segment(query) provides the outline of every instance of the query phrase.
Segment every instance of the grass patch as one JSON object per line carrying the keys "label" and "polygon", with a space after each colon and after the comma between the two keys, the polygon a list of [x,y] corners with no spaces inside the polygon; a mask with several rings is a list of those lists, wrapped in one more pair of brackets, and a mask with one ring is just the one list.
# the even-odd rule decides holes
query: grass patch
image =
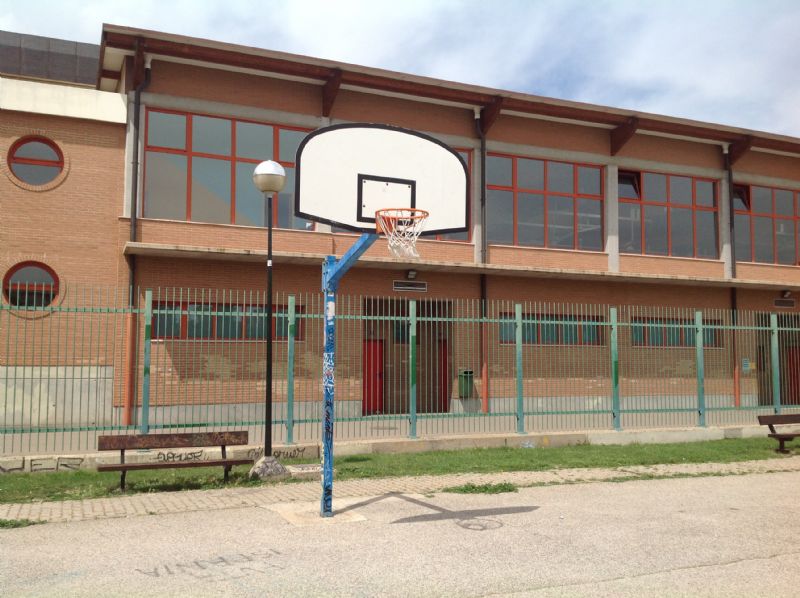
{"label": "grass patch", "polygon": [[20,528],[38,524],[43,523],[43,521],[36,521],[28,519],[0,519],[0,529],[5,529]]}
{"label": "grass patch", "polygon": [[511,483],[505,482],[494,484],[478,484],[468,483],[463,485],[444,488],[442,492],[466,494],[494,494],[514,492],[518,491],[517,486]]}
{"label": "grass patch", "polygon": [[[610,468],[667,464],[706,463],[724,463],[775,458],[775,441],[767,438],[753,438],[667,444],[638,444],[623,446],[601,446],[583,445],[553,448],[502,448],[393,454],[374,454],[343,456],[335,460],[336,480],[379,478],[383,477],[526,471],[541,471],[569,468]],[[120,495],[118,473],[68,472],[0,475],[0,503],[13,503],[94,498]],[[126,493],[225,488],[221,467],[190,469],[175,469],[128,472]],[[264,482],[248,479],[249,466],[240,466],[232,470],[228,487],[259,486]],[[291,459],[285,463],[314,463],[319,459]]]}

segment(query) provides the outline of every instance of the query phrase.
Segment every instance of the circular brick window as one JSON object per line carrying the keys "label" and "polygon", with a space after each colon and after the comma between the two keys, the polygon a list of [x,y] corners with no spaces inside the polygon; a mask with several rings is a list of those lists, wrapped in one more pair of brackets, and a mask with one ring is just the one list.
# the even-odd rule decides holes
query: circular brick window
{"label": "circular brick window", "polygon": [[58,295],[59,285],[58,277],[53,270],[44,264],[37,262],[21,262],[12,267],[6,274],[3,280],[3,295],[10,305],[23,308],[45,307],[51,304]]}
{"label": "circular brick window", "polygon": [[13,175],[22,182],[32,186],[42,186],[52,182],[61,174],[64,168],[64,157],[57,145],[47,138],[41,137],[26,137],[19,140],[11,147],[8,157],[8,165]]}

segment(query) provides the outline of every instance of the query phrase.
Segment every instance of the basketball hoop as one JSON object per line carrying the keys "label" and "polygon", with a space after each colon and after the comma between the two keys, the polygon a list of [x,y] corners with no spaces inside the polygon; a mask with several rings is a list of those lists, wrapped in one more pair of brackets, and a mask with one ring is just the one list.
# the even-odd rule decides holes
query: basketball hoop
{"label": "basketball hoop", "polygon": [[387,238],[390,251],[398,258],[419,258],[416,248],[416,241],[424,228],[425,222],[430,214],[425,210],[410,208],[390,208],[390,209],[375,210],[376,232],[384,234]]}

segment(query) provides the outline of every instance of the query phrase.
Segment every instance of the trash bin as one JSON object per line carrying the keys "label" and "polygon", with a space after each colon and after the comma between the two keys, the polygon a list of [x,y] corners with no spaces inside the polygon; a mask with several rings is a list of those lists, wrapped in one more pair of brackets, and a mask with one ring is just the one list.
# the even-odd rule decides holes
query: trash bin
{"label": "trash bin", "polygon": [[458,377],[458,395],[460,399],[470,398],[473,393],[474,375],[473,370],[465,369],[460,371]]}

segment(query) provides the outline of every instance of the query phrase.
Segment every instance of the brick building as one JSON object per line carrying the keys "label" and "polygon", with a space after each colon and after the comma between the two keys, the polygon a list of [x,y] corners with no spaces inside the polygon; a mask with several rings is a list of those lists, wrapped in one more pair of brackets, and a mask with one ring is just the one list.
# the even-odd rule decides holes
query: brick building
{"label": "brick building", "polygon": [[[344,279],[339,293],[354,297],[353,314],[367,316],[403,315],[409,297],[432,316],[475,315],[500,319],[500,324],[478,332],[480,349],[468,352],[460,335],[442,322],[421,333],[421,353],[430,355],[428,410],[452,410],[447,399],[457,395],[457,371],[473,369],[477,394],[487,402],[515,384],[504,371],[513,334],[501,321],[514,313],[513,302],[525,302],[523,344],[542,350],[530,358],[538,370],[523,388],[535,397],[538,377],[583,379],[586,397],[608,394],[607,365],[598,355],[608,352],[608,336],[584,324],[587,318],[606,323],[609,305],[654,307],[659,315],[630,308],[630,326],[619,341],[646,351],[668,347],[675,371],[693,358],[695,339],[687,313],[702,309],[712,321],[725,326],[740,312],[778,312],[782,323],[796,327],[794,293],[800,291],[800,138],[461,84],[325,60],[105,24],[99,47],[3,33],[0,69],[0,200],[0,271],[9,324],[27,307],[61,303],[83,285],[105,286],[130,303],[139,305],[146,289],[156,289],[155,308],[178,310],[153,319],[154,354],[165,351],[163,405],[191,402],[187,358],[180,356],[179,341],[206,340],[220,353],[248,350],[248,358],[236,358],[238,390],[217,393],[218,401],[254,401],[261,391],[241,363],[262,360],[259,332],[238,315],[231,338],[220,310],[264,303],[240,297],[264,292],[265,242],[262,199],[251,184],[252,168],[263,159],[279,160],[291,181],[275,202],[275,282],[278,295],[296,294],[299,312],[312,313],[324,255],[344,253],[357,236],[295,217],[292,198],[295,149],[308,131],[334,123],[379,122],[424,132],[458,150],[469,168],[471,197],[470,232],[419,241],[420,260],[406,263],[389,256],[381,240]],[[114,364],[114,405],[130,408],[138,395],[134,363],[145,324],[132,315],[104,353]],[[762,394],[757,374],[744,389],[735,339],[721,332],[706,334],[706,371],[725,395],[736,377],[736,394]],[[353,324],[341,384],[360,406],[366,341],[402,342],[388,321],[385,325]],[[652,359],[638,358],[634,378],[649,379],[664,363],[654,352]],[[784,373],[800,367],[791,334],[782,339]],[[37,363],[54,366],[62,358],[40,349]],[[588,306],[581,325],[571,326],[577,304]],[[386,358],[386,370],[402,368],[402,353]],[[402,388],[393,404],[398,414],[409,408]],[[424,292],[400,291],[411,276]],[[205,369],[206,386],[226,378]],[[567,374],[556,367],[567,355],[572,364]],[[15,361],[9,345],[3,349],[5,366]],[[321,347],[311,346],[311,321],[307,353],[316,357]],[[319,385],[309,383],[308,400],[313,400]],[[570,394],[555,385],[545,395]],[[751,351],[754,364],[763,352],[759,345]],[[318,375],[310,365],[303,374],[310,380]],[[198,319],[204,305],[216,314]]]}

